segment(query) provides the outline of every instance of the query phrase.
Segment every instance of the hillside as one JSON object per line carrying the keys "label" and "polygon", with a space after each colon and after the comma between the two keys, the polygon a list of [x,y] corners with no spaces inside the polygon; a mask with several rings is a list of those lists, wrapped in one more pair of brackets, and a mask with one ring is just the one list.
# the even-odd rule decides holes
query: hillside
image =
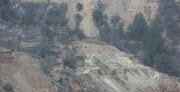
{"label": "hillside", "polygon": [[[178,0],[174,1],[161,2],[156,0],[20,0],[22,1],[17,0],[9,2],[5,0],[0,0],[0,79],[0,92],[180,92],[180,81],[179,77],[180,72],[179,67],[180,64],[179,59],[180,47],[179,37],[180,9],[179,7],[180,3]],[[162,68],[167,70],[160,71],[156,64],[162,64],[161,67],[169,66],[162,62],[167,54],[155,54],[159,62],[155,63],[150,67],[144,65],[144,56],[147,52],[146,47],[146,43],[142,41],[136,41],[136,39],[129,39],[128,34],[130,27],[129,25],[133,25],[135,18],[139,14],[141,13],[147,23],[148,32],[154,19],[159,15],[163,25],[163,30],[162,39],[164,43],[164,48],[168,53],[168,63],[171,68]],[[150,47],[155,48],[156,44]]]}

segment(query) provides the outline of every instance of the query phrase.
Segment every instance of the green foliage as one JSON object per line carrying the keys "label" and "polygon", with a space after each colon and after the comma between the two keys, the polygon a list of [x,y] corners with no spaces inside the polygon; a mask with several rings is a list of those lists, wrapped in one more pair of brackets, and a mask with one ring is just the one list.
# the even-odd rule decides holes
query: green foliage
{"label": "green foliage", "polygon": [[61,85],[63,83],[63,79],[61,78],[59,78],[58,83]]}
{"label": "green foliage", "polygon": [[113,24],[113,27],[117,27],[117,25],[120,19],[120,16],[114,15],[113,17],[112,15],[111,22],[112,26]]}
{"label": "green foliage", "polygon": [[41,28],[41,30],[43,34],[43,36],[49,40],[51,40],[53,37],[53,31],[47,26],[43,25]]}
{"label": "green foliage", "polygon": [[62,43],[65,44],[67,44],[70,36],[69,36],[68,32],[63,32],[65,33],[61,34],[61,38],[60,38]]}
{"label": "green foliage", "polygon": [[5,7],[0,7],[0,18],[5,19],[3,20],[8,20],[7,11],[6,12],[7,8]]}
{"label": "green foliage", "polygon": [[80,26],[79,25],[82,20],[82,16],[80,14],[76,14],[75,18],[76,26]]}
{"label": "green foliage", "polygon": [[0,0],[0,7],[3,6],[8,6],[6,5],[10,4],[10,0]]}
{"label": "green foliage", "polygon": [[93,19],[97,27],[100,27],[105,23],[104,18],[103,11],[98,9],[95,9],[93,12],[92,17],[93,15]]}
{"label": "green foliage", "polygon": [[148,29],[145,34],[145,39],[144,43],[145,43],[146,52],[144,56],[144,64],[155,68],[156,69],[162,72],[166,72],[167,73],[170,69],[171,68],[170,65],[170,59],[168,54],[169,54],[166,49],[164,44],[165,42],[164,38],[162,38],[162,34],[164,30],[163,29],[162,24],[159,18],[157,17],[155,17],[150,24],[149,28]]}
{"label": "green foliage", "polygon": [[12,84],[7,84],[2,88],[8,92],[14,92],[14,90],[12,86],[10,85]]}
{"label": "green foliage", "polygon": [[49,40],[44,39],[37,47],[37,54],[43,58],[46,57],[46,56],[51,54],[52,53],[51,49],[53,45],[53,43],[48,41]]}
{"label": "green foliage", "polygon": [[26,14],[28,15],[23,16],[21,23],[23,25],[31,25],[35,23],[34,14],[35,13],[30,12],[32,13]]}
{"label": "green foliage", "polygon": [[127,34],[128,38],[132,40],[143,41],[145,33],[145,32],[147,29],[147,24],[145,19],[142,13],[141,12],[137,14],[136,13],[133,23],[128,26],[128,30]]}
{"label": "green foliage", "polygon": [[64,65],[69,67],[73,69],[75,68],[76,63],[75,50],[73,49],[71,50],[69,50],[66,54],[64,58],[63,57],[62,62],[64,62]]}
{"label": "green foliage", "polygon": [[59,16],[59,25],[62,26],[66,26],[67,24],[67,19],[66,21],[65,16]]}
{"label": "green foliage", "polygon": [[78,27],[76,27],[76,29],[74,31],[75,35],[77,35],[80,40],[84,39],[85,37],[85,36],[82,30]]}
{"label": "green foliage", "polygon": [[43,57],[43,60],[40,61],[40,67],[46,75],[51,76],[50,71],[52,71],[53,67],[53,63],[57,62],[56,59],[56,57],[47,55],[44,59]]}
{"label": "green foliage", "polygon": [[77,11],[81,11],[83,8],[83,4],[79,3],[78,3],[76,7]]}
{"label": "green foliage", "polygon": [[11,16],[9,15],[8,14],[9,11],[8,8],[9,8],[8,5],[10,4],[10,0],[0,0],[0,18],[1,18],[7,21],[9,18],[8,16]]}
{"label": "green foliage", "polygon": [[55,7],[49,10],[47,18],[45,20],[46,25],[51,26],[59,26],[57,25],[62,26],[66,26],[67,25],[67,21],[64,14],[62,12],[64,11],[61,11],[61,9],[57,7]]}
{"label": "green foliage", "polygon": [[124,30],[123,27],[124,26],[121,22],[115,30],[115,35],[120,36],[118,37],[123,37],[124,34],[123,31]]}

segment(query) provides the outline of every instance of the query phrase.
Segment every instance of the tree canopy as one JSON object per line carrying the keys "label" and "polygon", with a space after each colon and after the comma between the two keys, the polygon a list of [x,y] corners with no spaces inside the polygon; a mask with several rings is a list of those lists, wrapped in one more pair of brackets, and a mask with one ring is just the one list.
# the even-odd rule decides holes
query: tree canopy
{"label": "tree canopy", "polygon": [[127,34],[128,38],[132,40],[143,41],[144,38],[143,38],[145,34],[145,32],[147,29],[147,23],[142,13],[140,12],[135,15],[133,23],[128,26],[128,33]]}

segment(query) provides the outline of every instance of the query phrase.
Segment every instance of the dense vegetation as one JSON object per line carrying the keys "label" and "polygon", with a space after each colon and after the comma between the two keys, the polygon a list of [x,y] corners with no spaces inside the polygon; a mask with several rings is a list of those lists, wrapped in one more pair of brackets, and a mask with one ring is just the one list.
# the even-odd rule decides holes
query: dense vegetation
{"label": "dense vegetation", "polygon": [[11,3],[10,0],[0,0],[0,19],[7,21],[12,20],[14,18],[16,18],[16,16],[12,10],[10,8]]}
{"label": "dense vegetation", "polygon": [[69,49],[71,50],[67,49],[68,52],[67,52],[65,56],[62,60],[63,63],[64,61],[64,65],[69,67],[73,69],[75,68],[76,62],[75,49]]}
{"label": "dense vegetation", "polygon": [[137,15],[136,13],[133,23],[128,26],[128,30],[127,35],[131,41],[132,40],[143,41],[144,39],[145,33],[147,29],[147,24],[145,20],[145,18],[144,18],[142,13],[138,13]]}
{"label": "dense vegetation", "polygon": [[[62,9],[59,7],[54,7],[50,9],[47,15],[47,18],[45,20],[46,25],[51,26],[66,26],[67,22],[67,18],[66,20],[65,16],[67,8],[67,6],[65,3],[64,6]],[[62,10],[63,9],[65,10]]]}
{"label": "dense vegetation", "polygon": [[53,70],[53,64],[57,62],[56,57],[47,55],[47,56],[43,58],[40,62],[40,67],[46,75],[51,76],[52,76],[50,72]]}
{"label": "dense vegetation", "polygon": [[164,32],[162,24],[159,18],[157,17],[156,17],[151,21],[150,25],[146,31],[145,29],[144,42],[146,50],[146,52],[144,56],[144,64],[155,68],[156,69],[160,71],[168,73],[171,69],[170,68],[170,63],[171,63],[169,58],[168,51],[166,49],[165,44],[165,40],[166,39],[162,38],[162,33]]}
{"label": "dense vegetation", "polygon": [[[128,30],[125,34],[123,31],[123,24],[118,22],[117,20],[120,20],[120,17],[116,16],[113,16],[111,20],[113,27],[110,27],[110,26],[106,21],[104,18],[103,11],[101,10],[95,9],[92,16],[95,23],[99,30],[100,38],[104,41],[110,44],[115,46],[120,49],[126,51],[124,50],[131,49],[133,46],[133,50],[135,49],[142,50],[142,52],[144,47],[143,61],[144,64],[152,67],[158,70],[159,71],[164,72],[170,74],[172,74],[176,71],[172,70],[172,66],[169,55],[170,54],[168,50],[165,45],[165,40],[162,36],[163,31],[164,32],[162,23],[159,17],[155,17],[148,26],[147,23],[142,13],[138,13],[135,15],[133,23],[128,25]],[[127,43],[129,44],[121,44],[119,43],[124,43],[122,42]],[[134,43],[131,42],[134,41]]]}

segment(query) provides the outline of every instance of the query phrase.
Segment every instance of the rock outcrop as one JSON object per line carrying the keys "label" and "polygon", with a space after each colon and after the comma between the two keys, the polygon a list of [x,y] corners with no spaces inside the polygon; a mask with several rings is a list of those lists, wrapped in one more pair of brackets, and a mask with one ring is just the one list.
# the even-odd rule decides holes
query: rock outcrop
{"label": "rock outcrop", "polygon": [[93,81],[98,85],[98,87],[107,92],[179,92],[180,90],[180,86],[176,79],[167,75],[161,73],[149,67],[143,65],[133,57],[133,55],[125,53],[120,51],[116,48],[108,45],[103,45],[91,44],[83,42],[75,42],[74,45],[76,47],[78,52],[77,55],[86,57],[85,62],[85,69],[83,73],[81,74],[86,74],[90,76]]}

